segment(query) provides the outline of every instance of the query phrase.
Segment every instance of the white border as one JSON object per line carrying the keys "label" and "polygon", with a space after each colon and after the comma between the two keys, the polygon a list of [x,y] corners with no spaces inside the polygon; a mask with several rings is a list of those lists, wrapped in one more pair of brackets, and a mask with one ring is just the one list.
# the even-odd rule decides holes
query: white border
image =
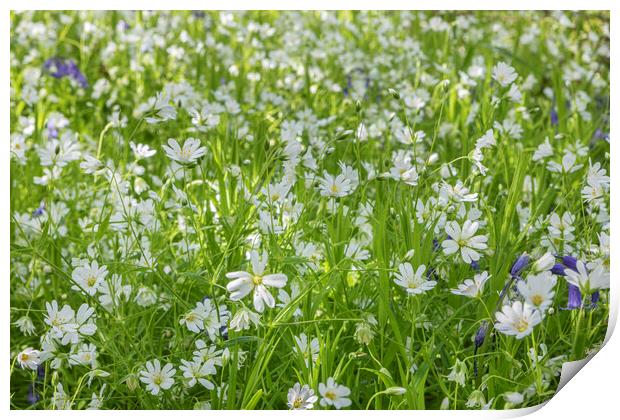
{"label": "white border", "polygon": [[[234,0],[201,2],[184,0],[176,0],[172,3],[159,0],[139,1],[119,0],[97,1],[60,0],[48,1],[21,0],[3,2],[1,22],[2,51],[0,69],[3,83],[0,87],[2,93],[1,114],[4,123],[1,143],[3,163],[0,167],[0,183],[3,196],[9,197],[9,129],[10,123],[9,100],[10,10],[39,9],[87,9],[110,10],[147,9],[155,10],[178,9],[257,9],[270,10],[303,9],[369,9],[392,10],[415,8],[423,10],[465,10],[484,9],[511,10],[537,9],[592,10],[611,10],[612,56],[612,70],[618,53],[618,41],[619,31],[616,19],[617,6],[611,1],[596,0],[582,1],[571,0],[557,1],[528,0],[495,2],[487,1],[436,0],[420,3],[392,0],[373,1],[363,0],[353,1],[315,0],[307,4],[283,0],[245,1]],[[435,418],[508,418],[520,416],[533,411],[529,418],[546,419],[557,416],[563,419],[582,418],[607,419],[616,410],[619,402],[617,381],[620,377],[620,340],[617,334],[611,335],[617,318],[620,290],[620,266],[614,262],[611,269],[612,280],[610,326],[608,333],[608,342],[586,367],[540,410],[527,409],[510,411],[478,412],[463,411],[387,412],[372,412],[372,417]],[[10,247],[9,242],[9,199],[0,200],[0,232],[4,240],[0,240],[1,277],[4,289],[0,319],[0,327],[3,339],[4,360],[0,365],[0,389],[3,412],[9,411],[9,284]],[[108,418],[117,414],[111,411],[87,412],[50,412],[10,411],[9,415],[13,418],[68,418]],[[225,419],[250,416],[260,419],[277,419],[291,416],[289,411],[256,411],[249,413],[220,411],[215,413],[185,411],[181,415],[197,418],[213,415],[220,419]],[[611,133],[615,136],[620,128],[618,99],[620,95],[614,92],[620,73],[611,71]],[[617,194],[611,196],[611,237],[613,250],[619,242],[620,221],[614,212],[620,208]],[[313,411],[294,414],[306,418],[354,418],[360,414],[350,411]],[[162,411],[134,411],[123,413],[137,418],[162,419],[175,414]],[[612,186],[618,185],[618,172],[612,164],[611,172]],[[611,162],[618,162],[618,149],[611,143]]]}

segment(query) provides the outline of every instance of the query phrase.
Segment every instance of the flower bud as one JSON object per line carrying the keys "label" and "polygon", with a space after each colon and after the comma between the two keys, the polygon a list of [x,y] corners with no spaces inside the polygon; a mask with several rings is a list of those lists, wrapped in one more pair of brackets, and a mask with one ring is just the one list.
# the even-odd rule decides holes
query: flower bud
{"label": "flower bud", "polygon": [[399,93],[395,90],[391,88],[387,90],[394,98],[395,99],[399,100],[401,97]]}
{"label": "flower bud", "polygon": [[519,256],[513,265],[510,271],[510,274],[514,277],[519,276],[521,273],[525,268],[529,262],[529,256],[525,253],[524,253],[520,256]]}
{"label": "flower bud", "polygon": [[394,386],[391,387],[386,389],[385,392],[386,394],[391,395],[402,395],[406,393],[406,389],[402,387]]}

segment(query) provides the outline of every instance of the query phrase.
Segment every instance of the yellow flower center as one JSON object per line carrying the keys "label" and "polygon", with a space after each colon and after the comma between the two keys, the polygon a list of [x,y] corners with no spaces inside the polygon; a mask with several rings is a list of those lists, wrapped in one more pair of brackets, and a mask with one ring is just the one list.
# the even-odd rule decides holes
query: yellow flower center
{"label": "yellow flower center", "polygon": [[255,285],[259,285],[262,284],[263,281],[262,276],[258,275],[254,275],[252,279],[252,280]]}
{"label": "yellow flower center", "polygon": [[29,355],[24,353],[24,354],[21,355],[21,359],[22,361],[26,361],[29,360]]}
{"label": "yellow flower center", "polygon": [[542,296],[540,295],[535,295],[531,297],[532,304],[536,306],[540,306],[544,300]]}
{"label": "yellow flower center", "polygon": [[302,401],[301,397],[297,396],[294,401],[293,403],[293,407],[296,408],[300,408],[302,405]]}
{"label": "yellow flower center", "polygon": [[160,374],[158,374],[154,376],[153,381],[156,385],[160,385],[162,383],[163,379]]}
{"label": "yellow flower center", "polygon": [[328,391],[325,393],[325,397],[330,400],[335,400],[336,398],[336,394],[332,391]]}
{"label": "yellow flower center", "polygon": [[526,331],[529,325],[528,322],[522,319],[516,323],[515,327],[518,332],[522,332]]}
{"label": "yellow flower center", "polygon": [[337,186],[338,185],[333,184],[331,187],[331,192],[333,193],[337,193],[339,190]]}
{"label": "yellow flower center", "polygon": [[92,275],[87,278],[87,284],[89,287],[93,287],[95,285],[97,278],[93,276]]}

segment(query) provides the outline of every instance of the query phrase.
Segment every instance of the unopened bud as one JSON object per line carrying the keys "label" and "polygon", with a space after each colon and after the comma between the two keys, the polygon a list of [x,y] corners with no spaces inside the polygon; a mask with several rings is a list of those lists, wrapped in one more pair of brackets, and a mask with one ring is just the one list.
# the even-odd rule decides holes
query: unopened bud
{"label": "unopened bud", "polygon": [[402,395],[406,393],[406,389],[402,387],[394,386],[387,389],[386,389],[385,393],[389,395]]}

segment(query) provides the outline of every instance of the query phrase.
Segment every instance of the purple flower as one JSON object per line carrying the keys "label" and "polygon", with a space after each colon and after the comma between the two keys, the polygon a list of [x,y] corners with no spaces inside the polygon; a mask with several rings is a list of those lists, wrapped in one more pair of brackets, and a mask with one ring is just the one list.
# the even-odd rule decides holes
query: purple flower
{"label": "purple flower", "polygon": [[476,348],[481,347],[484,342],[488,328],[488,324],[486,321],[482,322],[475,336],[474,343]]}
{"label": "purple flower", "polygon": [[27,401],[32,405],[36,404],[40,399],[40,398],[38,394],[35,389],[35,387],[33,383],[28,384],[28,388]]}
{"label": "purple flower", "polygon": [[470,267],[476,271],[479,271],[480,269],[479,263],[476,261],[471,260]]}
{"label": "purple flower", "polygon": [[516,277],[520,275],[520,274],[527,265],[529,262],[529,256],[525,253],[523,253],[523,254],[519,256],[513,265],[510,271],[510,274],[514,277]]}
{"label": "purple flower", "polygon": [[569,256],[564,256],[562,259],[562,263],[568,268],[574,271],[577,271],[577,261],[578,261],[575,257]]}
{"label": "purple flower", "polygon": [[550,120],[552,125],[558,125],[559,119],[557,111],[554,109],[552,109],[550,113]]}
{"label": "purple flower", "polygon": [[558,275],[565,276],[565,269],[566,267],[564,265],[560,263],[557,263],[552,267],[551,272],[554,274]]}
{"label": "purple flower", "polygon": [[53,77],[60,79],[60,78],[69,77],[76,81],[82,88],[87,88],[88,83],[84,75],[83,75],[74,61],[70,59],[65,59],[57,57],[53,57],[45,61],[43,68]]}
{"label": "purple flower", "polygon": [[43,200],[40,205],[37,209],[35,209],[32,215],[34,217],[39,217],[43,215],[45,211],[45,203]]}
{"label": "purple flower", "polygon": [[572,284],[568,284],[568,306],[564,309],[570,310],[579,309],[582,304],[582,298],[581,293],[578,287]]}

